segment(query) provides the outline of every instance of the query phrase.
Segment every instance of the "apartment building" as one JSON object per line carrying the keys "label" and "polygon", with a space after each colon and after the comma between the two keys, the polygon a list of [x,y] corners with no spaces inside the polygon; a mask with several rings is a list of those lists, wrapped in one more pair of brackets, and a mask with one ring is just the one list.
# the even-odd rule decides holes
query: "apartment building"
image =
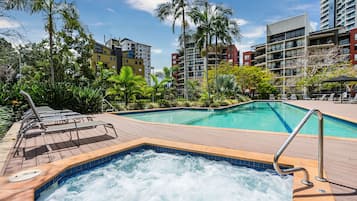
{"label": "apartment building", "polygon": [[143,59],[135,58],[134,51],[130,50],[131,51],[122,51],[120,47],[116,45],[114,40],[114,43],[110,43],[110,47],[108,42],[106,46],[97,42],[95,44],[93,54],[90,61],[92,68],[94,68],[96,73],[99,73],[102,68],[107,69],[111,69],[116,70],[118,74],[123,66],[130,66],[133,70],[133,72],[137,75],[145,76],[145,71]]}
{"label": "apartment building", "polygon": [[266,37],[267,43],[254,46],[254,50],[252,62],[253,65],[269,69],[272,72],[276,74],[276,78],[275,82],[278,90],[285,94],[287,89],[295,91],[297,77],[302,75],[302,70],[304,69],[304,65],[297,65],[297,60],[307,52],[307,38],[310,28],[307,15],[301,15],[266,25]]}
{"label": "apartment building", "polygon": [[139,43],[127,38],[125,38],[120,41],[120,44],[122,51],[134,51],[135,55],[135,58],[144,60],[143,61],[143,63],[145,68],[144,72],[145,74],[145,78],[147,83],[150,84],[151,78],[150,76],[151,72],[151,47],[152,46],[140,43]]}
{"label": "apartment building", "polygon": [[[200,49],[196,47],[196,43],[192,38],[186,43],[186,60],[187,76],[187,80],[197,80],[200,82],[202,82],[205,75],[204,56],[202,58]],[[228,45],[226,46],[221,46],[218,51],[216,59],[216,54],[213,47],[208,54],[208,68],[211,69],[215,66],[215,63],[219,64],[221,61],[225,61],[229,63],[233,66],[239,65],[239,52],[235,45]],[[185,77],[184,79],[184,65],[183,50],[179,53],[173,53],[171,56],[172,66],[178,66],[179,70],[178,74],[174,76],[176,79],[177,87],[179,95],[183,95]]]}
{"label": "apartment building", "polygon": [[243,52],[243,66],[252,66],[252,60],[254,60],[254,55],[252,51],[246,51],[248,52]]}
{"label": "apartment building", "polygon": [[[289,92],[294,93],[302,93],[296,87],[296,80],[303,76],[307,66],[324,66],[333,64],[337,58],[341,61],[351,61],[355,66],[357,63],[357,28],[349,30],[345,27],[336,27],[313,32],[308,32],[309,28],[307,21],[307,16],[302,15],[267,25],[267,43],[252,46],[252,51],[244,52],[243,55],[252,54],[251,65],[258,66],[265,68],[276,74],[276,87],[283,93]],[[291,25],[286,26],[287,23]]]}
{"label": "apartment building", "polygon": [[350,29],[356,28],[357,22],[356,11],[357,1],[355,0],[320,0],[320,30],[327,29],[341,26],[347,28],[347,30],[352,30]]}

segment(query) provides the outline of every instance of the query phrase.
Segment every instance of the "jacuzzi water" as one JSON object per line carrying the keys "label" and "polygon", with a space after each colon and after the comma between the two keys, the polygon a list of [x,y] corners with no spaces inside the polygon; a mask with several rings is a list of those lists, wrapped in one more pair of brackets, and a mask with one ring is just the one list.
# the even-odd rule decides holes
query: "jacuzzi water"
{"label": "jacuzzi water", "polygon": [[59,186],[53,186],[41,194],[39,200],[64,200],[109,201],[113,200],[132,201],[216,201],[220,200],[225,201],[285,201],[292,200],[292,176],[286,176],[282,177],[277,175],[272,171],[257,171],[253,169],[231,165],[230,163],[209,160],[201,157],[186,156],[162,153],[158,153],[151,150],[147,150],[127,155],[123,158],[114,160],[105,165],[85,172],[76,176],[70,178]]}

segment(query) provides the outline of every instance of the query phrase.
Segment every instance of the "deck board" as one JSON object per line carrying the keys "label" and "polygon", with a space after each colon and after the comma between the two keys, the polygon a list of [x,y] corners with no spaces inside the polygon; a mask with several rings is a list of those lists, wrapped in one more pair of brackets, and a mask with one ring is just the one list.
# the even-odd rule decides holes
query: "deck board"
{"label": "deck board", "polygon": [[[115,115],[109,114],[101,114],[95,115],[95,119],[109,122],[114,124],[118,133],[119,137],[115,138],[112,132],[106,135],[103,128],[92,129],[80,132],[80,147],[77,147],[75,143],[71,142],[68,134],[51,134],[46,137],[46,141],[54,150],[50,152],[46,150],[42,136],[34,136],[27,139],[21,145],[25,147],[26,158],[20,150],[20,155],[15,157],[10,157],[3,172],[6,176],[22,169],[27,168],[57,160],[80,154],[139,138],[144,137],[158,138],[168,140],[229,148],[255,152],[272,154],[276,152],[287,137],[287,135],[266,132],[266,133],[233,129],[221,129],[204,127],[181,126],[166,124],[157,124],[135,121]],[[332,183],[332,189],[336,196],[337,201],[357,200],[357,140],[346,140],[327,138],[325,140],[325,169],[328,177]],[[286,150],[285,155],[295,157],[300,157],[310,159],[317,159],[317,137],[312,137],[298,136]],[[72,132],[74,142],[76,142],[76,136]]]}

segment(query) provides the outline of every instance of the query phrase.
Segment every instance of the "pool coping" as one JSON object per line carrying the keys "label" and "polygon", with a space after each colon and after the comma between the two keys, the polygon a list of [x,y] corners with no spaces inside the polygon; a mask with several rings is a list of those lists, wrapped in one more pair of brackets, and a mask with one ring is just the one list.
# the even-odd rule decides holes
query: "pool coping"
{"label": "pool coping", "polygon": [[[116,117],[123,118],[136,122],[141,123],[145,123],[155,125],[163,125],[183,127],[197,128],[220,129],[231,131],[246,132],[277,135],[282,135],[287,136],[291,134],[284,132],[271,131],[255,130],[251,130],[235,128],[212,127],[208,126],[192,125],[180,124],[170,123],[152,122],[140,120],[124,116],[127,114],[145,113],[154,112],[170,111],[179,110],[185,110],[186,108],[184,107],[182,108],[163,108],[159,110],[138,110],[125,112],[121,113],[115,112],[110,112],[107,114],[115,115]],[[309,111],[310,109],[289,103],[285,101],[277,100],[273,101],[267,100],[253,100],[246,102],[232,105],[228,108],[224,108],[221,110],[229,109],[233,107],[255,102],[279,102],[283,103]],[[340,117],[340,116],[324,112],[323,114],[343,121],[347,121],[349,123],[357,124],[357,119],[356,121],[352,119]],[[357,138],[338,137],[332,136],[325,136],[324,134],[324,139],[340,140],[347,141],[357,141]],[[316,138],[319,136],[309,134],[299,133],[298,136],[308,138]],[[202,110],[208,110],[207,109],[200,109]],[[187,109],[190,110],[190,107]]]}
{"label": "pool coping", "polygon": [[[235,159],[252,161],[260,163],[267,163],[271,164],[273,160],[273,155],[261,153],[244,151],[238,150],[187,143],[177,142],[151,138],[139,138],[141,139],[134,140],[86,153],[50,163],[41,165],[31,169],[40,169],[43,173],[34,179],[20,182],[12,183],[8,182],[8,176],[0,177],[0,200],[6,199],[23,201],[35,199],[35,191],[55,177],[66,170],[79,165],[87,163],[91,161],[109,156],[144,145],[149,145],[185,151]],[[301,166],[307,169],[310,174],[311,181],[314,183],[314,187],[307,187],[300,182],[303,177],[303,172],[298,172],[294,173],[293,186],[293,201],[314,201],[320,200],[322,196],[325,201],[330,201],[335,200],[329,182],[320,182],[313,179],[317,174],[317,161],[307,159],[282,156],[279,165]],[[319,193],[319,189],[323,189],[325,193]]]}

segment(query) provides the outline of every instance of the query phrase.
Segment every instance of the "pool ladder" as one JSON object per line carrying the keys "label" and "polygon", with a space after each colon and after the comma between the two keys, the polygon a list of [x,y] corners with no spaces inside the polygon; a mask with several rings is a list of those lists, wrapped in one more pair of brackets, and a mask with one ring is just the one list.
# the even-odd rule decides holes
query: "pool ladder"
{"label": "pool ladder", "polygon": [[281,155],[299,132],[303,126],[311,116],[315,113],[317,113],[319,122],[318,125],[319,127],[318,132],[318,175],[315,179],[322,182],[328,181],[323,177],[323,116],[321,112],[317,109],[311,109],[304,117],[291,133],[288,138],[276,153],[274,156],[274,162],[273,164],[276,171],[281,175],[291,174],[291,173],[299,171],[303,171],[304,173],[304,178],[301,182],[306,185],[308,186],[312,186],[313,184],[310,180],[308,171],[305,168],[301,167],[297,167],[286,169],[281,169],[279,166],[278,161]]}

